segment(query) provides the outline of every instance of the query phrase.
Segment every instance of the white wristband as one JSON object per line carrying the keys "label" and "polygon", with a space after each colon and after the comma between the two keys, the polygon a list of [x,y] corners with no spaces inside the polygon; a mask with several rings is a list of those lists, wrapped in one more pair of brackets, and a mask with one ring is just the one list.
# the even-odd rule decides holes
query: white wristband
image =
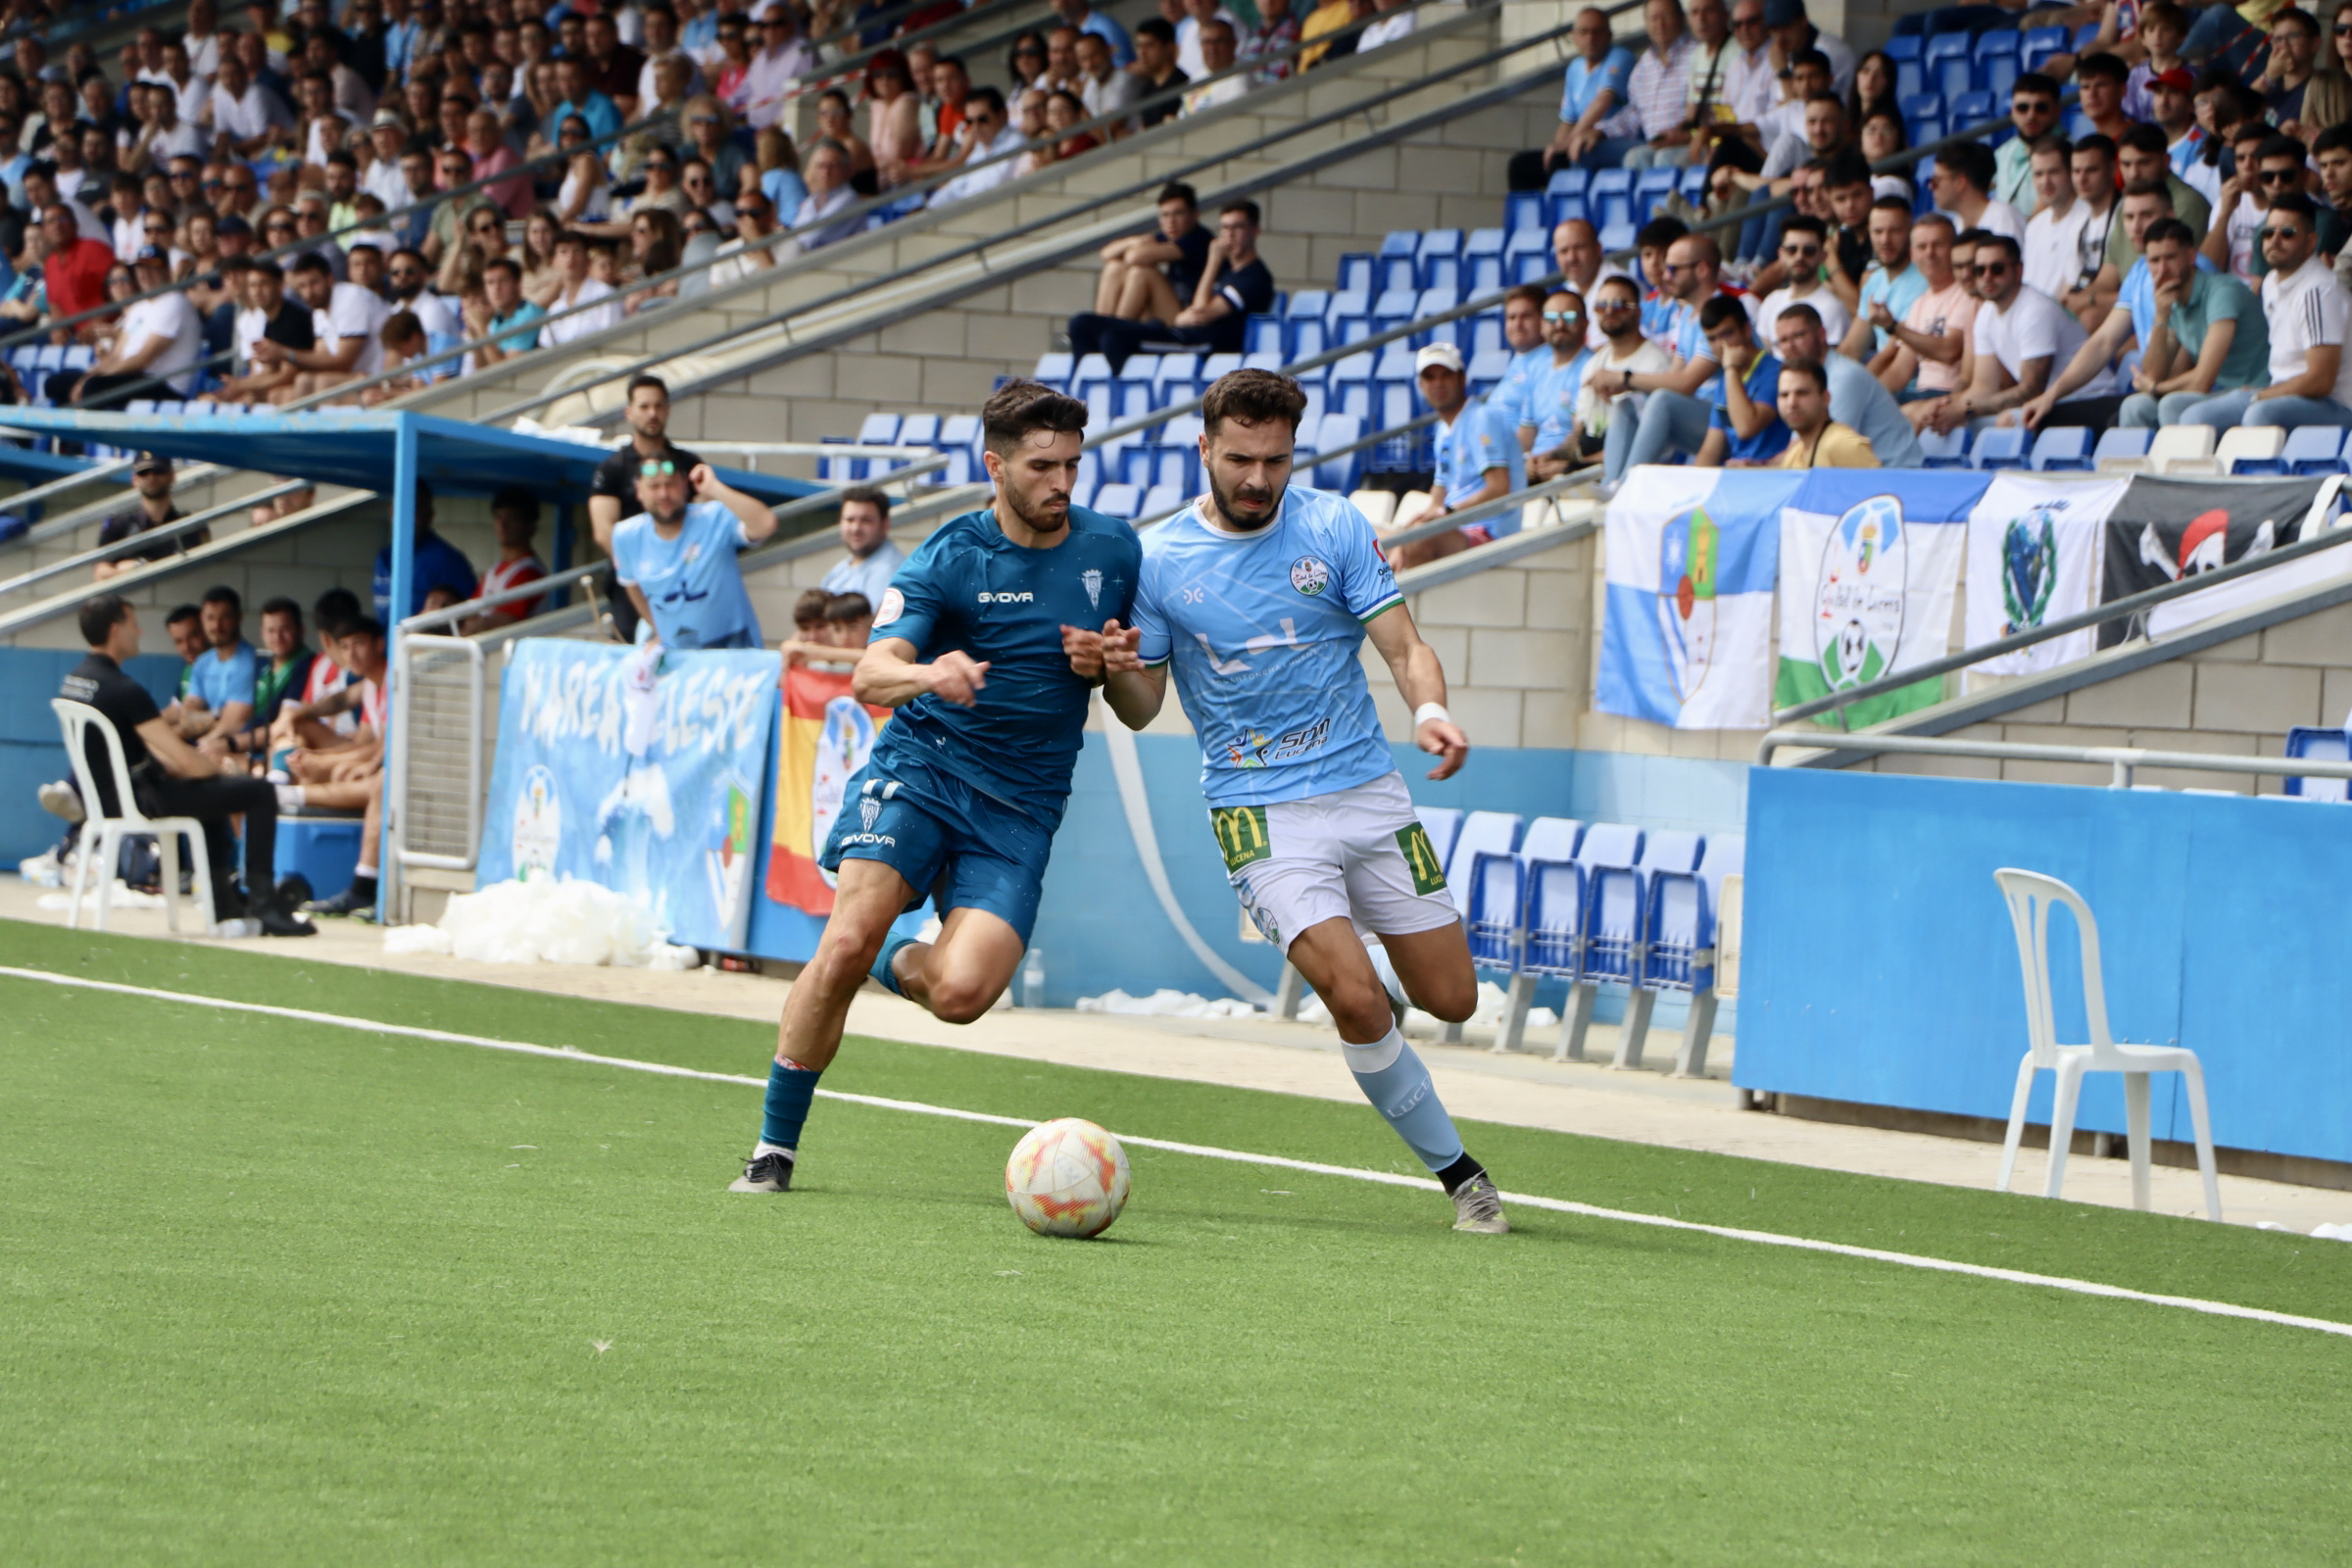
{"label": "white wristband", "polygon": [[1424,723],[1434,720],[1451,723],[1451,715],[1443,704],[1433,702],[1420,705],[1415,710],[1413,716],[1413,725],[1416,730]]}

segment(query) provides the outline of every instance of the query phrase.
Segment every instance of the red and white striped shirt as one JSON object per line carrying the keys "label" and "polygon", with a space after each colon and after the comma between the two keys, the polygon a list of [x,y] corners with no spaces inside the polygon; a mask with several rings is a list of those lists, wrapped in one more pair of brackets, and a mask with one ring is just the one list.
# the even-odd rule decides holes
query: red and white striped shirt
{"label": "red and white striped shirt", "polygon": [[[298,703],[305,705],[314,704],[345,688],[352,680],[351,673],[320,651],[313,659],[303,691],[299,694]],[[356,714],[347,711],[330,716],[322,722],[337,733],[346,735],[356,732],[359,721]]]}
{"label": "red and white striped shirt", "polygon": [[[527,556],[512,561],[501,561],[484,573],[476,590],[476,597],[485,598],[545,576],[547,568],[534,557]],[[546,605],[546,595],[497,605],[485,612],[489,615],[511,621],[520,621],[538,614]]]}

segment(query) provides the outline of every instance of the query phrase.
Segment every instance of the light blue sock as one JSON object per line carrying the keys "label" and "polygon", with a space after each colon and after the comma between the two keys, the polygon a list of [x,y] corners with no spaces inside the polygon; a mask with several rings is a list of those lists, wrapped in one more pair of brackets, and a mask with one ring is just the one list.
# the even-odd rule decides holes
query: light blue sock
{"label": "light blue sock", "polygon": [[1432,1173],[1446,1170],[1464,1155],[1463,1144],[1438,1096],[1426,1066],[1395,1028],[1381,1041],[1361,1046],[1343,1043],[1349,1069],[1368,1100]]}
{"label": "light blue sock", "polygon": [[814,1096],[820,1072],[773,1061],[765,1094],[761,1149],[796,1150]]}

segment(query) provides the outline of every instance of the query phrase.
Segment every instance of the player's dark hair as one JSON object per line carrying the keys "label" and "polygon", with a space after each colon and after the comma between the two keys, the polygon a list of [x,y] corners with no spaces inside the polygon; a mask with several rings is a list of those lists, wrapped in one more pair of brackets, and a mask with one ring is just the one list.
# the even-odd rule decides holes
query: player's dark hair
{"label": "player's dark hair", "polygon": [[1783,373],[1796,372],[1811,380],[1823,392],[1828,390],[1826,371],[1820,364],[1812,361],[1785,361],[1782,367]]}
{"label": "player's dark hair", "polygon": [[888,519],[891,510],[891,499],[887,493],[878,487],[867,485],[859,485],[847,488],[841,494],[841,504],[843,508],[852,503],[865,503],[875,506],[884,519]]}
{"label": "player's dark hair", "polygon": [[1030,433],[1043,430],[1057,434],[1083,432],[1090,415],[1086,404],[1033,379],[1019,378],[998,389],[983,406],[982,418],[985,447],[1003,457],[1009,456]]}
{"label": "player's dark hair", "polygon": [[1636,237],[1637,250],[1663,249],[1690,233],[1688,226],[1680,220],[1670,217],[1654,218],[1639,230]]}
{"label": "player's dark hair", "polygon": [[538,519],[540,504],[537,493],[523,485],[508,485],[497,490],[489,500],[493,514],[504,509],[521,513],[535,525]]}
{"label": "player's dark hair", "polygon": [[1288,423],[1295,433],[1306,408],[1306,395],[1294,379],[1271,370],[1248,368],[1227,373],[1210,386],[1200,410],[1204,430],[1212,436],[1229,417],[1251,425],[1276,421]]}
{"label": "player's dark hair", "polygon": [[2182,220],[2173,216],[2157,220],[2151,223],[2143,236],[2142,248],[2158,242],[2178,243],[2192,250],[2196,248],[2197,241],[2193,230]]}
{"label": "player's dark hair", "polygon": [[1720,327],[1735,320],[1743,326],[1749,325],[1750,321],[1745,306],[1741,301],[1731,296],[1719,294],[1709,299],[1700,312],[1700,322],[1703,332],[1711,333]]}
{"label": "player's dark hair", "polygon": [[278,595],[265,602],[260,611],[264,617],[273,614],[290,616],[298,626],[302,623],[303,613],[298,602],[288,596]]}
{"label": "player's dark hair", "polygon": [[1828,159],[1824,170],[1824,186],[1829,189],[1841,189],[1871,183],[1873,178],[1868,161],[1858,150],[1848,148],[1838,152]]}
{"label": "player's dark hair", "polygon": [[822,618],[829,623],[841,624],[863,618],[870,618],[874,608],[861,592],[846,592],[831,596],[823,610]]}
{"label": "player's dark hair", "polygon": [[796,628],[806,628],[822,622],[826,617],[826,611],[834,595],[819,586],[805,591],[794,604],[793,617]]}
{"label": "player's dark hair", "polygon": [[669,396],[669,390],[665,381],[660,376],[642,372],[631,377],[626,386],[624,393],[624,402],[632,400],[639,389],[649,386],[661,392],[666,401]]}
{"label": "player's dark hair", "polygon": [[120,594],[106,593],[94,596],[84,601],[78,612],[78,625],[86,647],[97,648],[105,644],[112,630],[133,612],[129,600]]}
{"label": "player's dark hair", "polygon": [[207,606],[218,604],[226,604],[234,614],[242,615],[242,598],[233,587],[224,584],[214,586],[203,595],[201,604]]}
{"label": "player's dark hair", "polygon": [[1191,184],[1181,181],[1170,181],[1162,187],[1155,198],[1155,205],[1171,201],[1180,201],[1190,208],[1197,209],[1199,204],[1197,191]]}
{"label": "player's dark hair", "polygon": [[2045,134],[2033,143],[2030,156],[2038,156],[2044,153],[2055,152],[2065,161],[2071,164],[2071,159],[2074,148],[2073,142],[2061,132],[2054,130]]}
{"label": "player's dark hair", "polygon": [[332,269],[328,261],[317,252],[313,251],[304,254],[292,264],[291,270],[296,273],[311,272],[326,273],[331,276]]}
{"label": "player's dark hair", "polygon": [[166,627],[176,625],[184,621],[201,618],[201,612],[198,606],[192,603],[182,603],[169,612],[165,618]]}

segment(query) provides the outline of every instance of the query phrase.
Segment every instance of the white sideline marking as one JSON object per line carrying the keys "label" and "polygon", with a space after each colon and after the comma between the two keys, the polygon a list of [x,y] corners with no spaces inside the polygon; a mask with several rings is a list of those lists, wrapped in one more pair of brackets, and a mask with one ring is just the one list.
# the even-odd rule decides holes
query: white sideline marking
{"label": "white sideline marking", "polygon": [[[1533,1195],[1503,1193],[1511,1203],[1568,1214],[2048,1289],[2293,1328],[2352,1339],[2350,1324],[2199,1298],[2144,1292],[2093,1282],[1610,1208]],[[0,976],[213,1008],[599,1065],[664,1076],[764,1088],[765,1078],[707,1071],[541,1045],[117,983],[0,965]],[[1124,1144],[1211,1159],[1266,1166],[1385,1185],[1442,1192],[1441,1184],[1432,1179],[1115,1133]],[[818,1089],[821,1098],[891,1110],[1024,1129],[1038,1125],[1029,1119],[887,1098]]]}

